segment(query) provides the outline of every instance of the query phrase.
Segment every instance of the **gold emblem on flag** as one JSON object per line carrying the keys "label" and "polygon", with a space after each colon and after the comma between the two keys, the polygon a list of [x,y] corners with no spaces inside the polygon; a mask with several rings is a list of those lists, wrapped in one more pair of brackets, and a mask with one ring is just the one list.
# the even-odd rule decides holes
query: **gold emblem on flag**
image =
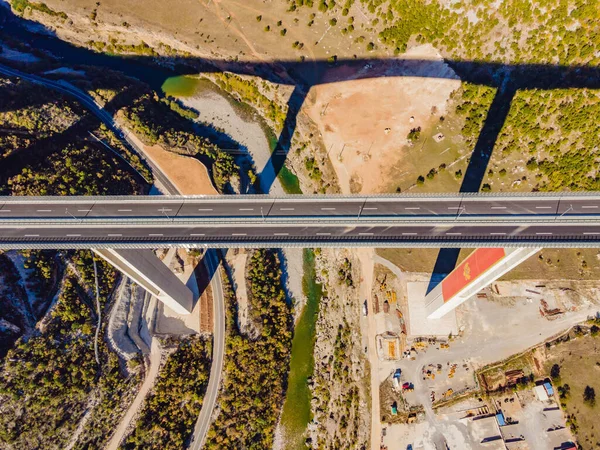
{"label": "gold emblem on flag", "polygon": [[463,273],[465,280],[470,280],[471,276],[471,271],[470,267],[468,263],[466,263],[464,269]]}

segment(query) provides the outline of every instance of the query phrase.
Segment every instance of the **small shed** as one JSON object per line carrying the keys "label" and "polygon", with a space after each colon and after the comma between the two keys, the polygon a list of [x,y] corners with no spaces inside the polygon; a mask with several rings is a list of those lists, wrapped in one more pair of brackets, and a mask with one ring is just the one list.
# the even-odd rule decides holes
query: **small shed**
{"label": "small shed", "polygon": [[534,391],[536,395],[540,401],[545,401],[549,400],[549,398],[545,388],[543,385],[539,385],[534,387]]}

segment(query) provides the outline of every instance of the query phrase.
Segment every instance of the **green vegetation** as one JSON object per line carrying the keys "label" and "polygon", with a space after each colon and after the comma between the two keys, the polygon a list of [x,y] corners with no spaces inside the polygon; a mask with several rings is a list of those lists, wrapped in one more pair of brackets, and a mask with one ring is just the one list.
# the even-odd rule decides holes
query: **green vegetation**
{"label": "green vegetation", "polygon": [[78,146],[70,145],[60,152],[51,154],[44,159],[22,169],[21,173],[9,179],[6,186],[0,189],[5,194],[9,191],[16,195],[108,195],[129,194],[142,191],[142,184],[134,179],[122,161],[115,156],[107,155],[106,151],[87,145]]}
{"label": "green vegetation", "polygon": [[223,151],[207,139],[196,135],[192,121],[182,121],[182,114],[174,111],[172,105],[161,100],[155,95],[145,94],[140,97],[131,105],[123,108],[122,112],[129,125],[147,144],[152,145],[158,144],[170,151],[184,155],[197,157],[208,168],[217,187],[221,191],[227,191],[231,182],[238,177],[239,170],[231,155]]}
{"label": "green vegetation", "polygon": [[155,386],[147,398],[133,431],[126,439],[125,449],[143,448],[148,449],[181,449],[192,432],[202,405],[203,397],[207,386],[210,369],[210,343],[198,337],[192,337],[182,341],[175,352],[169,356],[164,366],[161,370]]}
{"label": "green vegetation", "polygon": [[[91,307],[93,301],[84,294],[86,290],[74,276],[68,276],[64,279],[58,300],[43,331],[25,340],[19,340],[0,364],[0,402],[3,406],[3,412],[0,416],[0,441],[20,449],[65,447],[87,407],[96,402],[90,411],[89,427],[79,436],[74,449],[99,448],[104,444],[119,417],[128,398],[127,393],[138,384],[135,376],[125,380],[119,369],[118,359],[103,343],[99,342],[101,366],[97,366],[94,356],[95,309]],[[99,263],[102,305],[106,303],[106,293],[111,289],[115,273],[107,264]],[[86,258],[89,265],[91,252],[79,252],[74,259]]]}
{"label": "green vegetation", "polygon": [[254,82],[243,78],[237,75],[229,73],[216,74],[216,82],[219,87],[225,91],[239,96],[240,100],[253,106],[263,113],[266,118],[276,125],[277,131],[282,130],[287,111],[285,110],[274,101],[270,99],[262,93]]}
{"label": "green vegetation", "polygon": [[[528,188],[543,191],[578,190],[600,190],[600,177],[592,169],[600,155],[597,143],[597,136],[600,131],[600,124],[592,118],[600,117],[600,91],[584,89],[558,89],[549,91],[530,90],[517,92],[501,133],[494,149],[492,164],[499,166],[509,161],[514,162],[514,167],[522,167],[526,160]],[[507,177],[523,181],[523,172],[515,173],[510,171]]]}
{"label": "green vegetation", "polygon": [[351,261],[347,258],[345,258],[341,266],[338,271],[338,281],[340,284],[344,284],[349,287],[354,287],[352,275],[352,266]]}
{"label": "green vegetation", "polygon": [[281,418],[281,423],[285,436],[285,449],[290,450],[301,450],[305,448],[303,436],[308,424],[312,419],[311,408],[311,394],[308,384],[314,370],[314,350],[316,326],[319,310],[319,304],[323,293],[322,286],[316,282],[315,261],[315,256],[312,249],[304,249],[303,254],[304,264],[303,289],[307,302],[295,326],[293,339],[287,392]]}
{"label": "green vegetation", "polygon": [[461,130],[461,134],[467,143],[472,146],[474,145],[482,128],[488,112],[496,93],[495,89],[487,86],[470,84],[471,83],[462,83],[460,88],[452,93],[452,98],[456,99],[455,113],[464,118],[464,124]]}
{"label": "green vegetation", "polygon": [[227,306],[227,331],[223,389],[219,404],[220,411],[208,434],[205,449],[271,448],[284,397],[290,356],[292,320],[291,307],[287,304],[281,280],[281,268],[274,252],[266,250],[255,250],[248,264],[249,301],[249,316],[258,331],[257,339],[250,339],[238,330],[236,320],[235,300],[230,285],[226,287]]}
{"label": "green vegetation", "polygon": [[153,48],[143,41],[138,44],[127,44],[119,43],[116,39],[112,38],[108,43],[101,41],[95,41],[91,40],[86,42],[89,47],[98,52],[102,52],[110,54],[132,54],[144,56],[156,57],[160,55]]}
{"label": "green vegetation", "polygon": [[21,14],[25,12],[27,8],[47,14],[51,16],[58,17],[65,20],[69,18],[65,12],[58,12],[48,7],[45,3],[41,3],[31,2],[27,0],[12,0],[11,5],[14,11]]}

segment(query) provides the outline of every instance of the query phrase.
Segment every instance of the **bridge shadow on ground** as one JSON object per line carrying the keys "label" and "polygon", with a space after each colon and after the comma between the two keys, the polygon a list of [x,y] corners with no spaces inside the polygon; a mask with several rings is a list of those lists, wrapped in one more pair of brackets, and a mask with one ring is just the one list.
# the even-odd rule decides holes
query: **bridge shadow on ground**
{"label": "bridge shadow on ground", "polygon": [[[479,191],[496,141],[508,114],[512,100],[518,90],[534,89],[547,90],[569,88],[600,88],[600,66],[566,66],[547,64],[507,64],[499,62],[389,58],[378,59],[364,58],[339,59],[334,62],[324,61],[277,60],[270,62],[257,62],[194,57],[160,58],[161,65],[157,65],[157,58],[141,56],[118,56],[95,53],[60,40],[49,29],[43,34],[33,34],[29,30],[40,25],[15,15],[6,8],[0,7],[0,31],[7,33],[11,38],[30,45],[34,50],[51,52],[70,65],[90,65],[110,68],[143,81],[159,93],[166,79],[175,75],[191,75],[228,72],[240,75],[251,75],[270,82],[293,86],[284,125],[270,159],[260,173],[262,187],[267,193],[285,164],[296,127],[299,112],[311,88],[321,84],[385,77],[408,77],[460,79],[464,82],[492,87],[497,91],[473,150],[460,191],[466,193]],[[448,249],[441,252],[435,264],[431,287],[456,264],[459,249]],[[107,111],[115,111],[124,99],[116,97],[106,106]],[[93,88],[112,88],[108,85],[98,85]]]}

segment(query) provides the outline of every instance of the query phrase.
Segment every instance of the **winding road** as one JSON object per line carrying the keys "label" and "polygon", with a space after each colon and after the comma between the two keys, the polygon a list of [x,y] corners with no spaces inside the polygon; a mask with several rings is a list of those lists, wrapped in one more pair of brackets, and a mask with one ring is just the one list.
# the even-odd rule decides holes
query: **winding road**
{"label": "winding road", "polygon": [[206,266],[209,274],[214,273],[211,282],[213,295],[214,313],[213,346],[211,368],[209,382],[204,396],[202,408],[194,429],[193,436],[190,444],[188,448],[192,450],[200,450],[204,443],[209,428],[211,423],[212,412],[214,411],[221,379],[224,358],[225,340],[225,308],[223,294],[221,277],[219,269],[219,262],[216,251],[206,251]]}
{"label": "winding road", "polygon": [[[200,450],[211,422],[212,413],[215,407],[219,389],[224,356],[225,338],[225,316],[223,294],[220,274],[218,267],[220,263],[215,252],[207,252],[206,262],[209,273],[214,273],[211,283],[214,300],[213,360],[211,364],[211,369],[209,381],[202,408],[195,427],[190,448],[194,450]],[[41,85],[72,97],[78,101],[106,125],[111,130],[123,144],[133,150],[151,170],[153,175],[164,187],[168,194],[175,195],[181,193],[178,189],[144,151],[119,125],[110,114],[97,104],[91,96],[73,86],[55,81],[0,65],[0,74],[11,77],[18,77],[33,83]],[[151,366],[151,372],[144,381],[141,392],[147,393],[153,385],[159,369],[159,358]],[[136,412],[142,403],[132,406]],[[123,426],[128,426],[130,420],[121,422]],[[145,394],[137,397],[140,402],[145,398]],[[102,142],[112,153],[116,152]],[[118,442],[112,442],[112,446],[118,446]],[[114,435],[122,435],[122,432]]]}
{"label": "winding road", "polygon": [[62,83],[35,75],[23,72],[0,64],[0,74],[10,77],[17,77],[62,93],[74,98],[85,107],[108,127],[124,145],[134,151],[140,158],[151,170],[153,175],[164,187],[168,194],[178,194],[181,192],[177,188],[144,151],[141,147],[137,145],[114,119],[113,116],[96,103],[94,99],[86,93],[67,83]]}

